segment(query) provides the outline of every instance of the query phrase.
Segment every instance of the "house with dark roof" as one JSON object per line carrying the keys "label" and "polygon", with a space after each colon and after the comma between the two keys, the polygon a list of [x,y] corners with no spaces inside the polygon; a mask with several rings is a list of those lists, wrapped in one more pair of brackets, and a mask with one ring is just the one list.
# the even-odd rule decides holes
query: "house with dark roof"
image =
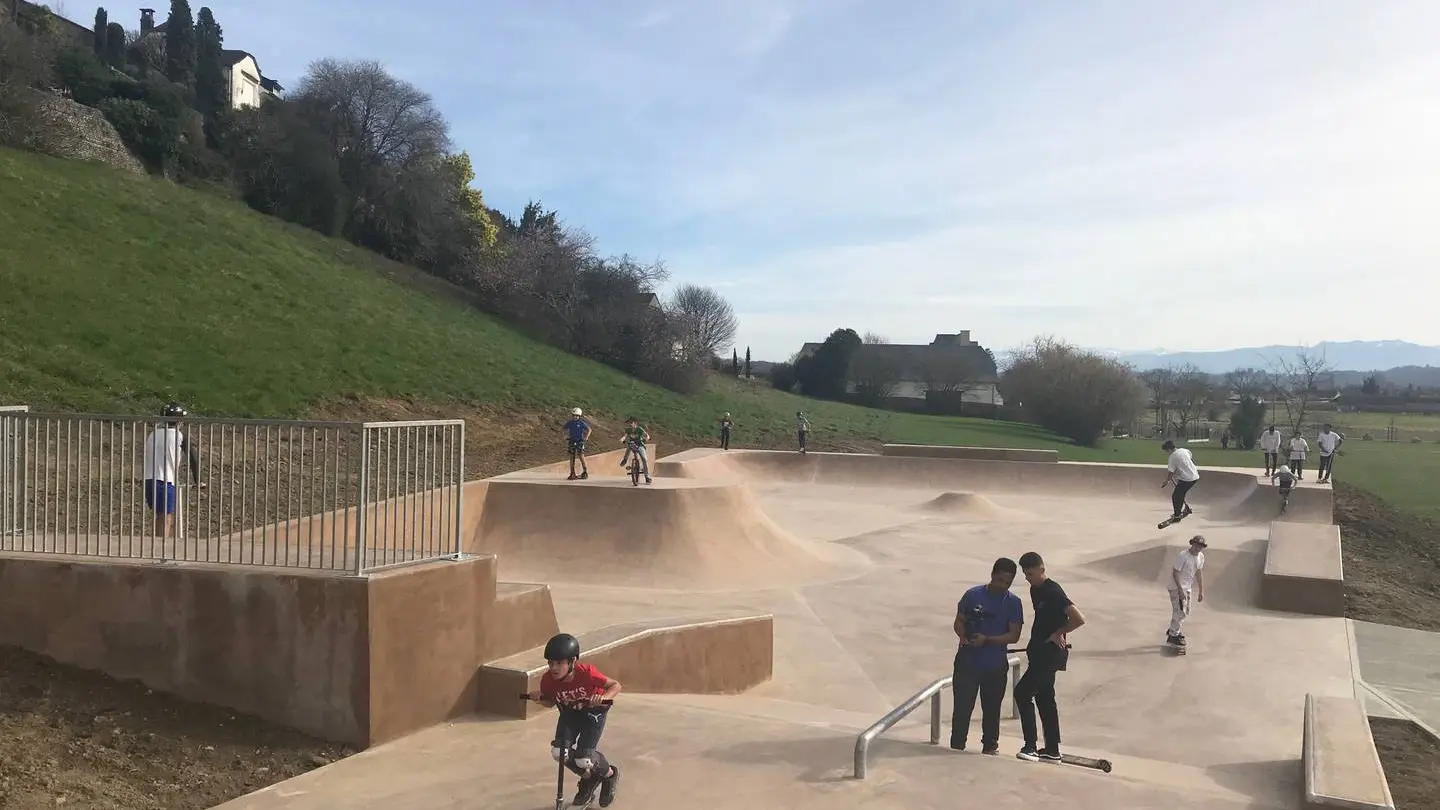
{"label": "house with dark roof", "polygon": [[[266,98],[279,98],[284,89],[276,80],[265,77],[258,65],[258,61],[254,55],[242,50],[226,49],[221,51],[221,63],[229,95],[229,102],[232,109],[260,106]],[[165,36],[168,21],[156,24],[153,9],[145,8],[141,10],[141,36]]]}
{"label": "house with dark roof", "polygon": [[[942,401],[957,405],[999,406],[1004,404],[998,389],[998,371],[991,353],[971,338],[968,329],[954,334],[937,334],[930,344],[865,343],[854,349],[846,389],[849,394],[869,394],[903,407],[918,407],[927,402],[933,407]],[[813,341],[803,345],[796,360],[812,354],[823,344]]]}

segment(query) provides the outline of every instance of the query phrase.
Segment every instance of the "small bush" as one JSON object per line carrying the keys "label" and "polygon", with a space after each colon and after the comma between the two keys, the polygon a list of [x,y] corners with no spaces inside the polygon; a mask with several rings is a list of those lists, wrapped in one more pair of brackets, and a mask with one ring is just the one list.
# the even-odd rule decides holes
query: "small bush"
{"label": "small bush", "polygon": [[55,57],[54,72],[57,85],[77,103],[95,108],[114,95],[112,72],[96,58],[92,51],[73,46],[62,49]]}
{"label": "small bush", "polygon": [[1232,413],[1230,423],[1230,431],[1238,446],[1245,450],[1252,450],[1256,445],[1266,419],[1266,406],[1252,397],[1244,397]]}
{"label": "small bush", "polygon": [[99,107],[114,127],[128,149],[134,154],[153,172],[162,172],[175,156],[179,147],[178,128],[173,121],[168,121],[146,102],[126,99],[110,98]]}
{"label": "small bush", "polygon": [[794,369],[790,363],[775,363],[771,368],[768,375],[773,388],[787,392],[792,391],[796,381]]}

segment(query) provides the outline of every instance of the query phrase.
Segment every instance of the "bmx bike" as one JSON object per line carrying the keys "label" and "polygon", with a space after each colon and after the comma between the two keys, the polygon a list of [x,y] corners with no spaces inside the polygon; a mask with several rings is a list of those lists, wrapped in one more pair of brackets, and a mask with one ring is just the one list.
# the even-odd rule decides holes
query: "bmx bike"
{"label": "bmx bike", "polygon": [[1288,506],[1288,501],[1293,490],[1292,488],[1279,488],[1280,508],[1279,512],[1282,516],[1286,513]]}
{"label": "bmx bike", "polygon": [[632,486],[638,486],[641,475],[641,462],[638,450],[640,446],[632,442],[627,444],[629,455],[629,459],[628,474],[632,482]]}
{"label": "bmx bike", "polygon": [[[578,749],[579,733],[563,728],[561,732],[565,738],[556,740],[555,745],[563,750],[557,765],[557,779],[556,810],[564,810],[568,805],[564,795],[564,781],[565,765],[572,762]],[[561,709],[584,710],[585,706],[566,704],[555,702],[557,710]],[[605,700],[600,703],[604,706],[613,706],[614,700]],[[531,697],[527,694],[521,693],[518,698],[528,701]]]}

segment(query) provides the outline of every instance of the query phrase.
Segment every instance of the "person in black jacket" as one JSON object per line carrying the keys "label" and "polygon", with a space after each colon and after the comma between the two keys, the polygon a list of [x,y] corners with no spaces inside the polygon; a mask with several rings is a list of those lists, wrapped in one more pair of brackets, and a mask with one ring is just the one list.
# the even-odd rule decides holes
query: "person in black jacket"
{"label": "person in black jacket", "polygon": [[[1057,582],[1047,576],[1042,556],[1032,551],[1021,556],[1018,563],[1030,587],[1033,621],[1031,638],[1027,647],[1028,667],[1013,691],[1019,709],[1024,743],[1016,758],[1028,761],[1060,761],[1060,727],[1055,695],[1055,678],[1057,673],[1065,670],[1068,660],[1068,634],[1085,624],[1085,618]],[[1036,710],[1044,733],[1045,747],[1037,749]]]}

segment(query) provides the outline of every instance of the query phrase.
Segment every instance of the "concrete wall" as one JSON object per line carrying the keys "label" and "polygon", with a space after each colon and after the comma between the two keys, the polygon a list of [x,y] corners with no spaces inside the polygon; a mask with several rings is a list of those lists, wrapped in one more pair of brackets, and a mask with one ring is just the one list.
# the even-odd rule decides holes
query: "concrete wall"
{"label": "concrete wall", "polygon": [[418,565],[364,578],[295,573],[275,570],[80,562],[0,556],[0,641],[43,654],[65,663],[145,683],[150,688],[200,702],[224,706],[332,740],[365,747],[477,710],[477,669],[483,661],[515,652],[489,629],[496,588],[494,557]]}
{"label": "concrete wall", "polygon": [[363,743],[369,735],[369,613],[366,581],[292,574],[273,571],[80,562],[0,557],[0,641],[46,655],[60,662],[143,682],[150,688],[192,700],[228,707],[337,741]]}
{"label": "concrete wall", "polygon": [[1024,449],[987,447],[921,445],[903,444],[883,444],[882,455],[887,456],[967,459],[976,460],[1035,462],[1059,462],[1057,450]]}

